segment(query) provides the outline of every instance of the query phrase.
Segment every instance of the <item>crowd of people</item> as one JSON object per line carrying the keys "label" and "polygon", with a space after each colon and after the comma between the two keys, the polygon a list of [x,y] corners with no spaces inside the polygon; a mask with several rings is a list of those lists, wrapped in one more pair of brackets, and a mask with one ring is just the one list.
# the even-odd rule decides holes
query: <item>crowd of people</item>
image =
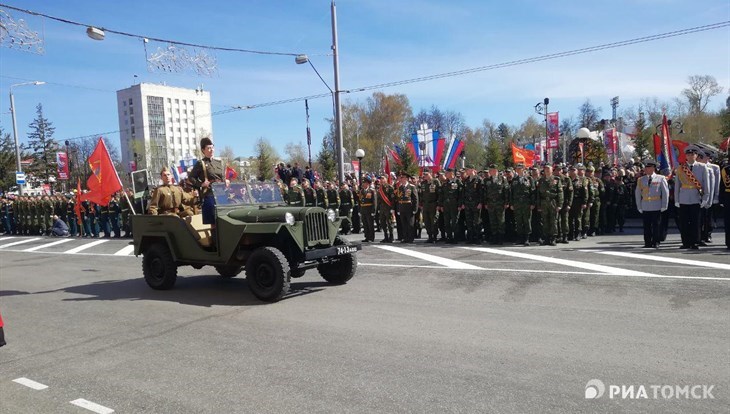
{"label": "crowd of people", "polygon": [[[283,174],[288,185],[279,177],[284,198],[290,205],[317,206],[336,211],[346,219],[341,232],[364,233],[364,242],[375,242],[375,231],[383,231],[382,243],[411,243],[425,236],[428,243],[511,244],[525,245],[538,244],[555,246],[599,235],[624,231],[626,216],[643,217],[646,248],[657,248],[666,238],[672,218],[682,236],[682,248],[694,249],[711,244],[716,220],[728,220],[725,205],[730,197],[730,164],[722,169],[711,161],[711,155],[693,145],[686,148],[689,169],[702,169],[698,186],[688,178],[684,164],[671,173],[657,174],[655,161],[633,162],[621,167],[559,164],[527,167],[521,164],[500,171],[495,164],[479,172],[471,164],[459,170],[449,169],[435,173],[426,169],[421,176],[366,173],[360,186],[354,174],[348,174],[342,182],[297,177],[292,174]],[[666,192],[656,194],[661,185],[661,176],[666,186]],[[726,246],[730,247],[726,225]]]}
{"label": "crowd of people", "polygon": [[[96,238],[112,238],[131,237],[131,208],[124,195],[121,191],[112,196],[107,206],[101,206],[89,201],[82,201],[78,209],[76,205],[76,193],[59,194],[38,196],[5,196],[0,198],[0,233],[8,235],[50,236]],[[133,198],[129,189],[129,200]]]}
{"label": "crowd of people", "polygon": [[[691,144],[685,149],[687,161],[670,173],[658,174],[655,161],[633,162],[621,167],[591,164],[527,166],[520,163],[500,171],[495,164],[479,172],[472,164],[458,170],[448,169],[434,172],[424,168],[422,175],[365,173],[360,184],[355,174],[347,174],[342,182],[321,180],[310,168],[280,164],[276,168],[276,181],[284,201],[293,206],[316,206],[335,211],[343,218],[341,230],[342,234],[363,233],[365,242],[375,242],[375,231],[383,232],[382,243],[411,243],[425,237],[427,243],[444,243],[546,245],[566,244],[599,235],[623,231],[627,216],[643,217],[645,248],[656,248],[665,240],[672,218],[681,232],[682,248],[694,250],[711,243],[716,219],[725,219],[726,246],[730,248],[728,233],[728,209],[721,207],[730,201],[730,162],[721,167],[711,161],[712,155]],[[112,238],[131,237],[131,190],[129,198],[116,193],[106,207],[85,200],[77,210],[75,194],[0,198],[0,233],[23,235],[45,235]],[[217,182],[231,185],[224,176],[223,164],[213,156],[213,142],[205,137],[200,144],[205,156],[179,185],[173,183],[171,172],[165,167],[160,173],[161,185],[155,188],[148,200],[135,199],[135,211],[150,214],[171,214],[183,217],[202,214],[204,223],[214,225],[216,199],[210,186]]]}

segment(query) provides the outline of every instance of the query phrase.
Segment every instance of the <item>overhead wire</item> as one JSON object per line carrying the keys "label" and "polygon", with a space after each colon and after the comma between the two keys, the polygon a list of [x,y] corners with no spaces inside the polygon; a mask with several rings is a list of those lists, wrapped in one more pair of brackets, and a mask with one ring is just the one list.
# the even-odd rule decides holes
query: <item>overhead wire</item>
{"label": "overhead wire", "polygon": [[142,35],[116,30],[92,24],[83,23],[76,21],[16,7],[0,3],[0,7],[4,7],[13,10],[32,15],[41,17],[67,24],[84,27],[96,27],[106,32],[113,33],[118,35],[130,37],[142,40],[148,40],[198,48],[222,51],[255,54],[265,55],[296,56],[303,53],[285,52],[279,52],[258,50],[237,48],[217,46],[198,44],[154,37],[150,36]]}

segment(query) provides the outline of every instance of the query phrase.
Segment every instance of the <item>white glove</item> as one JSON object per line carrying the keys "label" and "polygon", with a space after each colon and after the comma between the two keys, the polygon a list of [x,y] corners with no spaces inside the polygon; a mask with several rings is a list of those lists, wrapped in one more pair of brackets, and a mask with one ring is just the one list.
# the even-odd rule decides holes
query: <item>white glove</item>
{"label": "white glove", "polygon": [[662,208],[661,211],[662,213],[668,210],[666,209],[668,208]]}
{"label": "white glove", "polygon": [[675,202],[675,207],[678,208],[680,207],[680,203],[679,202]]}
{"label": "white glove", "polygon": [[638,212],[641,214],[643,214],[643,210],[642,209],[638,209]]}

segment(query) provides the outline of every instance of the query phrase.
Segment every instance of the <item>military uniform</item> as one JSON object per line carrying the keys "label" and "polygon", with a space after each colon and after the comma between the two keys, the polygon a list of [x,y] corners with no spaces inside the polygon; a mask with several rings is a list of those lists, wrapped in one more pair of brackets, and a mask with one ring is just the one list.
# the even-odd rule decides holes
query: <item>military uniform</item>
{"label": "military uniform", "polygon": [[148,214],[155,215],[177,215],[182,204],[182,190],[176,185],[169,184],[157,187],[154,191],[148,209]]}
{"label": "military uniform", "polygon": [[293,206],[305,206],[305,197],[304,192],[301,186],[297,185],[294,185],[289,187],[287,195],[287,204]]}
{"label": "military uniform", "polygon": [[353,198],[353,194],[349,187],[345,187],[339,191],[339,201],[340,199],[339,216],[342,217],[346,217],[347,221],[343,221],[342,228],[342,234],[348,234],[351,229],[352,216]]}
{"label": "military uniform", "polygon": [[320,187],[315,189],[316,197],[316,206],[326,209],[327,209],[329,203],[328,202],[327,194],[325,190]]}
{"label": "military uniform", "polygon": [[569,238],[576,241],[580,239],[583,229],[582,225],[584,220],[585,212],[588,206],[588,197],[590,189],[590,182],[585,176],[577,176],[572,179],[573,193],[573,198],[571,208],[569,212]]}
{"label": "military uniform", "polygon": [[[688,162],[678,166],[675,170],[675,175],[677,179],[674,190],[675,204],[679,209],[680,227],[682,245],[680,248],[698,249],[700,238],[700,209],[711,203],[709,187],[709,173],[706,165],[695,161],[691,166]],[[695,151],[700,151],[695,145],[689,145],[684,152]]]}
{"label": "military uniform", "polygon": [[[471,244],[477,244],[481,243],[481,234],[480,219],[484,198],[484,188],[481,180],[477,175],[472,175],[463,181],[463,207],[465,218],[465,224],[467,232],[467,241]],[[502,205],[502,212],[505,210]]]}
{"label": "military uniform", "polygon": [[535,184],[530,177],[522,175],[518,175],[512,179],[510,186],[508,205],[514,213],[516,239],[516,243],[525,245],[529,245],[529,236],[531,232],[531,215],[536,203],[536,199]]}
{"label": "military uniform", "polygon": [[397,208],[397,212],[401,220],[402,232],[404,233],[399,235],[402,239],[403,243],[412,243],[415,237],[414,216],[418,207],[418,191],[416,187],[407,181],[398,185],[396,189]]}
{"label": "military uniform", "polygon": [[720,176],[719,199],[718,197],[719,204],[723,205],[723,216],[725,232],[725,244],[727,249],[730,249],[730,159],[724,166],[721,171]]}
{"label": "military uniform", "polygon": [[214,194],[211,186],[205,187],[201,187],[206,180],[211,183],[220,182],[225,182],[224,167],[222,160],[214,157],[212,158],[205,157],[196,163],[191,171],[188,175],[188,179],[191,183],[198,191],[202,201],[202,216],[204,224],[216,224],[215,211],[215,207],[216,203]]}
{"label": "military uniform", "polygon": [[71,237],[75,237],[79,235],[78,220],[76,216],[76,208],[75,210],[76,201],[75,197],[72,197],[67,200],[66,206],[66,210],[65,215],[69,229],[69,233]]}
{"label": "military uniform", "polygon": [[505,214],[505,205],[509,205],[509,190],[507,186],[507,180],[498,173],[496,177],[492,176],[488,177],[484,183],[484,204],[488,212],[489,216],[491,244],[502,244],[503,237],[505,232],[504,222]]}
{"label": "military uniform", "polygon": [[441,184],[439,180],[433,177],[431,180],[422,180],[420,188],[422,206],[423,222],[427,232],[428,238],[427,242],[436,243],[438,232],[437,224],[439,194],[441,193]]}
{"label": "military uniform", "polygon": [[[639,177],[634,195],[638,211],[642,214],[644,234],[644,247],[658,247],[661,240],[660,214],[667,210],[669,202],[669,190],[666,178],[661,174],[652,174]],[[646,165],[651,165],[648,161]]]}
{"label": "military uniform", "polygon": [[394,239],[393,230],[394,232],[393,224],[395,213],[395,191],[393,186],[384,181],[382,182],[377,190],[377,213],[380,225],[380,227],[384,234],[384,239],[380,242],[387,243],[392,243]]}
{"label": "military uniform", "polygon": [[311,186],[307,186],[303,188],[303,189],[305,201],[305,206],[307,207],[311,207],[316,206],[316,196],[315,191]]}
{"label": "military uniform", "polygon": [[557,176],[544,177],[540,178],[536,186],[538,205],[542,215],[544,244],[556,245],[557,225],[557,215],[563,204],[564,200],[564,195],[562,185],[562,180]]}
{"label": "military uniform", "polygon": [[121,233],[120,218],[121,210],[120,203],[117,195],[114,195],[110,201],[109,205],[107,206],[108,214],[109,226],[115,238],[121,238]]}
{"label": "military uniform", "polygon": [[328,202],[327,203],[327,209],[331,209],[337,213],[339,212],[340,202],[340,197],[337,189],[333,188],[327,188],[326,193]]}
{"label": "military uniform", "polygon": [[568,243],[570,230],[569,219],[569,214],[572,207],[574,192],[572,181],[567,175],[557,175],[560,177],[563,188],[563,202],[560,210],[558,213],[558,242],[563,243]]}
{"label": "military uniform", "polygon": [[462,204],[463,190],[463,186],[460,180],[453,178],[446,181],[442,187],[441,197],[439,197],[439,206],[443,212],[446,238],[448,243],[456,243],[455,235],[457,224],[459,208]]}
{"label": "military uniform", "polygon": [[590,209],[590,231],[589,235],[593,236],[601,234],[603,229],[600,226],[601,209],[605,195],[605,188],[601,179],[594,176],[590,178],[594,196],[593,199],[593,203]]}
{"label": "military uniform", "polygon": [[[361,211],[361,216],[365,239],[366,242],[373,242],[375,237],[374,224],[374,218],[377,207],[377,197],[374,189],[370,186],[367,188],[363,188],[359,191],[361,203],[360,205]],[[365,182],[369,182],[366,179]]]}
{"label": "military uniform", "polygon": [[609,222],[609,228],[615,229],[617,225],[620,233],[624,233],[625,214],[628,203],[628,199],[629,195],[627,187],[622,180],[618,180],[615,182],[616,202],[615,214],[613,223]]}

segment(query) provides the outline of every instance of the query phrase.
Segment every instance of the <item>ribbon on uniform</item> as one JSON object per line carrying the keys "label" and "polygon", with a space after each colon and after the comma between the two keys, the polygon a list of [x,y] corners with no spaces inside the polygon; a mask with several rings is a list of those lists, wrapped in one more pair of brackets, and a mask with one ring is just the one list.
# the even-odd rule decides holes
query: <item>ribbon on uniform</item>
{"label": "ribbon on uniform", "polygon": [[681,179],[683,175],[698,191],[701,197],[703,194],[703,190],[701,184],[687,164],[683,164],[680,170],[683,174],[680,174],[680,179],[683,183],[687,181]]}

